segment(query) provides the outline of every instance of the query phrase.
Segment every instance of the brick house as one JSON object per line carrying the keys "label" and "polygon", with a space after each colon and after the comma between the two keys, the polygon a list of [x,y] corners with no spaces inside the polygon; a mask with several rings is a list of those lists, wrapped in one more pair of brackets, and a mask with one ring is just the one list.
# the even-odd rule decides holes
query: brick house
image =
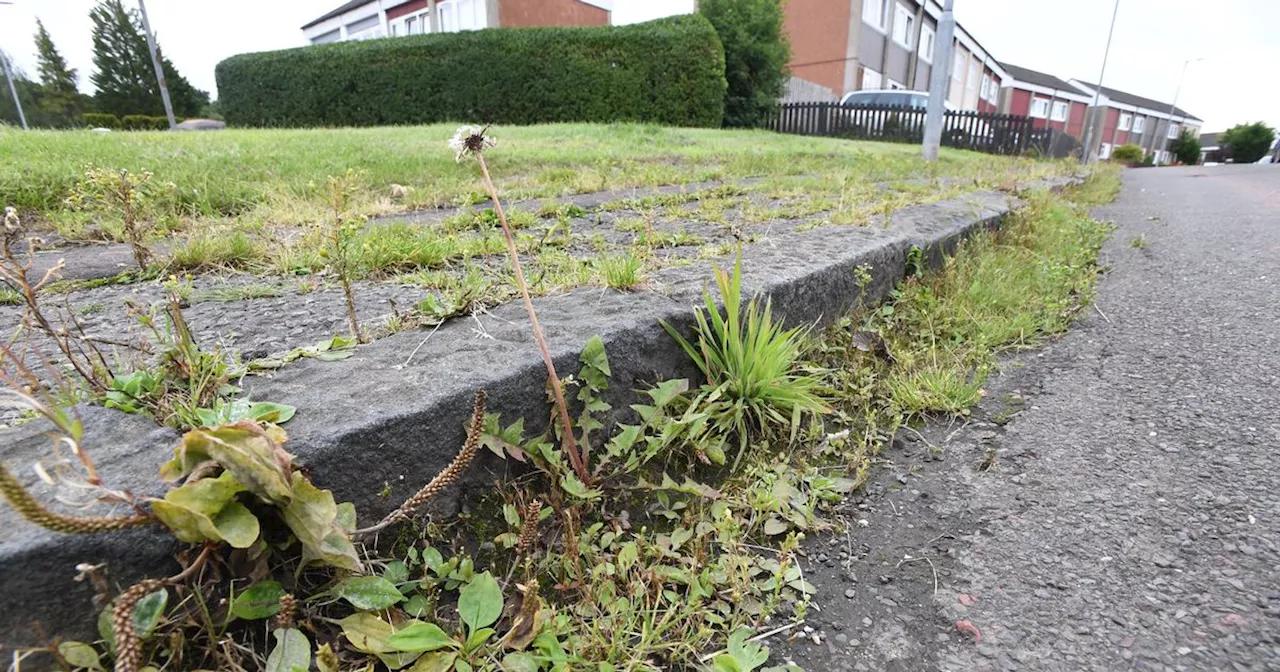
{"label": "brick house", "polygon": [[[792,47],[791,82],[787,100],[834,100],[856,90],[873,89],[927,90],[934,59],[936,25],[942,11],[937,0],[790,0],[786,3],[785,28]],[[1003,67],[957,22],[947,101],[958,109],[996,112],[1002,82],[1009,76]]]}
{"label": "brick house", "polygon": [[1139,145],[1147,155],[1153,154],[1156,164],[1166,164],[1172,161],[1168,145],[1185,128],[1198,137],[1203,121],[1176,106],[1170,114],[1171,104],[1106,87],[1102,87],[1073,78],[1070,83],[1078,90],[1088,96],[1091,104],[1096,93],[1098,97],[1098,106],[1089,110],[1095,132],[1091,141],[1091,150],[1098,158],[1107,159],[1115,147],[1130,143]]}
{"label": "brick house", "polygon": [[311,44],[331,42],[502,27],[558,26],[574,25],[587,26],[610,25],[613,0],[352,0],[304,25],[301,29]]}
{"label": "brick house", "polygon": [[1082,140],[1088,109],[1092,99],[1071,84],[1052,75],[1006,63],[1002,65],[1010,76],[1001,87],[999,113],[1032,117],[1036,128],[1053,128],[1064,132],[1078,140]]}

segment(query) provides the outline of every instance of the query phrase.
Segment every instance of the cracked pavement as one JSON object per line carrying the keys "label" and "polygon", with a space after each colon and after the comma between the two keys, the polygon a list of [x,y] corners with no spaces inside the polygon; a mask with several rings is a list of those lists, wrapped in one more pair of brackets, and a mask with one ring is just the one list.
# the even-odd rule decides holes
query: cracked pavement
{"label": "cracked pavement", "polygon": [[840,512],[852,524],[847,535],[809,541],[805,574],[820,590],[804,628],[793,630],[790,642],[770,641],[776,653],[811,670],[1280,670],[1280,165],[1128,169],[1119,199],[1094,213],[1118,226],[1101,259],[1110,271],[1100,279],[1096,306],[1070,333],[1044,348],[1011,357],[968,424],[932,425],[887,452],[888,466]]}

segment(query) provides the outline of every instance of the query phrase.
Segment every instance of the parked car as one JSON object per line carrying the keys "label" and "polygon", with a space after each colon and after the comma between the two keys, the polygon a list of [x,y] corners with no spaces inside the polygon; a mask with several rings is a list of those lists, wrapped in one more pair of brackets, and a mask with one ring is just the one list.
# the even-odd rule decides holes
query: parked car
{"label": "parked car", "polygon": [[[924,113],[928,106],[929,92],[894,89],[876,89],[850,92],[842,98],[840,105],[847,109],[845,122],[853,126],[855,134],[872,137],[886,137],[892,139],[913,139],[923,135]],[[949,141],[945,144],[963,145],[973,138],[992,138],[994,134],[989,124],[984,121],[976,121],[955,116],[950,116],[944,119],[944,137]],[[881,110],[885,108],[893,108],[911,112],[911,114],[898,115],[890,111],[880,114],[859,114],[853,111],[858,109]],[[957,112],[955,106],[944,100],[944,112]]]}

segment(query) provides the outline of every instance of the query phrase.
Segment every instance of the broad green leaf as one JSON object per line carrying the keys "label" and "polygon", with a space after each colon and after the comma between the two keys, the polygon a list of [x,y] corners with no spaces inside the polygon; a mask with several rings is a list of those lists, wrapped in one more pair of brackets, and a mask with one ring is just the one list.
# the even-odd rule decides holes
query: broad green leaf
{"label": "broad green leaf", "polygon": [[349,533],[355,531],[356,527],[356,511],[353,503],[349,502],[337,503],[337,514],[335,519],[335,523],[340,529]]}
{"label": "broad green leaf", "polygon": [[387,645],[394,650],[408,652],[425,652],[457,647],[457,641],[448,636],[441,628],[432,623],[423,623],[419,622],[408,626],[390,635],[386,640]]}
{"label": "broad green leaf", "polygon": [[607,377],[612,375],[604,344],[600,336],[596,335],[591,337],[585,346],[580,358],[585,367],[595,370],[591,372],[584,372],[583,378],[587,378],[586,373],[591,373],[598,372]]}
{"label": "broad green leaf", "polygon": [[686,379],[674,379],[660,382],[653,388],[646,392],[653,400],[655,405],[659,408],[664,407],[673,401],[680,395],[688,391],[690,382]]}
{"label": "broad green leaf", "polygon": [[296,629],[285,629],[281,628],[273,631],[276,642],[266,661],[265,672],[309,672],[311,665],[311,653],[309,640],[302,632]]}
{"label": "broad green leaf", "polygon": [[103,670],[98,652],[90,645],[76,641],[63,641],[58,646],[58,653],[68,663],[74,667],[92,670]]}
{"label": "broad green leaf", "polygon": [[300,473],[294,472],[292,484],[293,500],[280,511],[285,522],[303,546],[303,566],[313,561],[319,561],[335,567],[355,572],[363,571],[353,544],[338,523],[340,507],[335,504],[331,491],[319,489]]}
{"label": "broad green leaf", "polygon": [[[344,635],[356,650],[375,655],[392,670],[400,669],[412,663],[421,654],[397,651],[388,645],[387,640],[397,629],[371,612],[358,612],[339,621]],[[411,620],[401,625],[399,629],[407,628],[420,621]]]}
{"label": "broad green leaf", "polygon": [[264,581],[253,585],[244,591],[237,595],[231,606],[231,612],[235,617],[248,620],[262,619],[277,615],[281,610],[280,600],[287,592],[278,581]]}
{"label": "broad green leaf", "polygon": [[388,563],[383,572],[383,577],[392,584],[398,586],[409,581],[409,570],[407,565],[402,561],[396,560]]}
{"label": "broad green leaf", "polygon": [[289,405],[270,402],[254,402],[249,406],[245,415],[248,419],[275,424],[281,424],[291,419],[296,414],[296,407]]}
{"label": "broad green leaf", "polygon": [[384,609],[402,601],[404,597],[395,585],[383,577],[375,576],[353,576],[344,580],[332,589],[334,594],[345,599],[358,609],[367,610],[379,610]]}
{"label": "broad green leaf", "polygon": [[483,628],[474,632],[468,637],[466,642],[463,647],[466,652],[474,652],[486,643],[497,632],[491,628]]}
{"label": "broad green leaf", "polygon": [[233,474],[238,482],[266,502],[282,505],[288,504],[293,496],[289,478],[289,468],[293,456],[283,450],[282,445],[288,437],[280,428],[270,425],[264,427],[247,419],[217,428],[191,430],[183,438],[181,450],[190,453],[207,455]]}
{"label": "broad green leaf", "polygon": [[566,473],[561,479],[561,487],[567,493],[577,498],[588,501],[593,501],[601,497],[603,494],[600,490],[587,488],[584,483],[571,473]]}
{"label": "broad green leaf", "polygon": [[454,668],[455,672],[472,672],[473,670],[472,666],[464,660],[458,659],[455,663]]}
{"label": "broad green leaf", "polygon": [[169,595],[166,589],[162,588],[145,596],[136,603],[133,613],[134,628],[140,639],[145,640],[150,638],[163,615]]}
{"label": "broad green leaf", "polygon": [[764,524],[764,532],[766,535],[773,536],[781,534],[785,532],[789,529],[788,525],[777,517],[769,517]]}
{"label": "broad green leaf", "polygon": [[460,592],[457,610],[461,619],[473,633],[496,622],[502,612],[504,601],[499,584],[488,571],[475,576]]}
{"label": "broad green leaf", "polygon": [[447,652],[440,651],[427,653],[420,657],[409,672],[447,672],[453,669],[456,660],[458,655],[456,652]]}
{"label": "broad green leaf", "polygon": [[236,548],[248,548],[259,537],[259,521],[241,504],[232,500],[244,489],[230,472],[224,472],[217,478],[204,478],[170,490],[162,500],[150,500],[152,512],[182,541],[192,543],[207,541],[226,541]]}
{"label": "broad green leaf", "polygon": [[411,595],[401,609],[411,616],[420,618],[428,615],[430,604],[426,597],[420,594]]}
{"label": "broad green leaf", "polygon": [[539,672],[540,666],[537,658],[530,654],[526,653],[511,653],[504,656],[501,662],[501,670],[504,672]]}

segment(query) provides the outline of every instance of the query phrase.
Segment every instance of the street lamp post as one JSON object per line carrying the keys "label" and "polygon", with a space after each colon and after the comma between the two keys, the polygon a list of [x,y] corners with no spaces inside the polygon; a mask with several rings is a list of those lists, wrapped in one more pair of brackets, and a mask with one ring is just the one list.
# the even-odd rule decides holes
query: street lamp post
{"label": "street lamp post", "polygon": [[945,111],[944,106],[950,69],[954,64],[951,56],[955,25],[953,10],[953,0],[945,0],[943,11],[939,19],[934,43],[933,66],[930,76],[930,82],[922,149],[924,160],[929,161],[936,161],[938,157]]}
{"label": "street lamp post", "polygon": [[1176,110],[1176,105],[1185,77],[1186,72],[1188,67],[1191,63],[1203,60],[1202,56],[1201,58],[1189,59],[1185,61],[1181,73],[1178,84],[1175,90],[1175,95],[1169,109],[1168,119],[1166,122],[1164,136],[1163,138],[1157,136],[1154,141],[1167,145],[1169,138],[1169,134],[1173,124],[1173,120]]}
{"label": "street lamp post", "polygon": [[1120,1],[1116,0],[1105,49],[1101,68],[1090,112],[1086,117],[1088,124],[1086,128],[1081,159],[1083,164],[1088,164],[1092,151],[1094,128],[1098,124],[1097,115],[1106,67]]}
{"label": "street lamp post", "polygon": [[[22,126],[24,130],[29,130],[22,105],[14,82],[8,58],[2,53],[0,53],[0,66],[2,66],[8,85],[11,94]],[[0,1],[0,5],[12,5],[13,3],[9,1]]]}
{"label": "street lamp post", "polygon": [[137,0],[144,30],[161,95],[163,105],[168,121],[170,130],[174,130],[176,126],[176,121],[171,102],[164,70],[161,62],[158,56],[156,43],[150,25],[144,2],[144,0]]}

